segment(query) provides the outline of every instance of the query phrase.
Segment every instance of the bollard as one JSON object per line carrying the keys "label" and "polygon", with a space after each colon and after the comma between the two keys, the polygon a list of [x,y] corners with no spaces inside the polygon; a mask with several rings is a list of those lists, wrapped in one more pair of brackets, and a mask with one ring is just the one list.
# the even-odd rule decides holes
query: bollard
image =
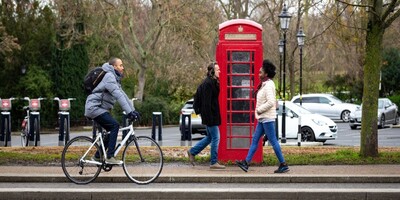
{"label": "bollard", "polygon": [[298,121],[298,133],[297,138],[298,142],[298,146],[301,146],[301,116],[299,116]]}
{"label": "bollard", "polygon": [[[191,112],[184,112],[183,114],[182,112],[181,127],[181,141],[186,141],[186,140],[190,141],[192,140],[191,137],[192,132],[191,123]],[[186,118],[188,118],[188,123],[186,126]]]}
{"label": "bollard", "polygon": [[156,140],[156,133],[155,135],[156,129],[156,124],[158,124],[158,141],[162,141],[162,113],[160,112],[153,112],[152,121],[152,139]]}

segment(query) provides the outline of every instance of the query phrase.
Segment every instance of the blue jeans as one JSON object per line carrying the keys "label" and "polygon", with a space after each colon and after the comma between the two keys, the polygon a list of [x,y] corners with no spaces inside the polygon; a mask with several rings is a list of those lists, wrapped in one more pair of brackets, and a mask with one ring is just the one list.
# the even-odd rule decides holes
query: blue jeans
{"label": "blue jeans", "polygon": [[206,126],[207,136],[205,137],[193,147],[188,151],[193,155],[197,155],[199,153],[207,146],[211,143],[211,149],[210,151],[211,157],[210,161],[211,165],[217,163],[218,159],[217,160],[218,154],[218,148],[220,137],[219,129],[218,126]]}
{"label": "blue jeans", "polygon": [[[116,141],[117,141],[117,137],[119,129],[119,125],[117,121],[113,118],[109,112],[106,112],[102,114],[93,119],[108,132],[110,132],[109,136],[107,141],[104,141],[104,144],[107,151],[107,158],[114,157]],[[96,157],[100,157],[98,152],[96,152]]]}
{"label": "blue jeans", "polygon": [[280,146],[276,137],[275,128],[275,121],[270,122],[262,123],[258,122],[254,133],[253,134],[252,142],[246,158],[246,162],[250,163],[258,147],[259,141],[264,134],[264,132],[267,136],[268,140],[273,148],[276,155],[280,163],[281,163],[285,162],[284,158],[282,154]]}

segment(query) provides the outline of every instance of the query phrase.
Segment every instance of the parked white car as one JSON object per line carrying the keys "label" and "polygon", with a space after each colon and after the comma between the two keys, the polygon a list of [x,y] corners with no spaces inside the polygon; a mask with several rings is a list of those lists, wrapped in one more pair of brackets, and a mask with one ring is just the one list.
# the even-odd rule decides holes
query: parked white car
{"label": "parked white car", "polygon": [[[286,138],[291,139],[289,138],[297,139],[298,129],[299,117],[301,117],[301,123],[302,141],[315,141],[324,142],[327,140],[333,140],[337,138],[337,134],[338,130],[336,123],[327,117],[323,116],[319,114],[315,114],[311,112],[296,104],[287,101],[285,102],[286,118]],[[282,106],[283,102],[279,100],[278,119],[278,125],[279,135],[281,138],[282,116]]]}
{"label": "parked white car", "polygon": [[[206,133],[206,126],[202,124],[202,121],[200,115],[197,115],[194,110],[193,107],[193,99],[191,99],[186,102],[181,110],[180,114],[179,125],[180,130],[181,130],[182,118],[182,114],[185,113],[191,114],[191,118],[192,134],[201,133],[199,134],[205,135]],[[186,118],[185,124],[188,125],[188,118]]]}
{"label": "parked white car", "polygon": [[[334,120],[342,120],[347,123],[349,120],[350,113],[355,111],[360,110],[360,105],[348,103],[345,103],[336,97],[330,94],[303,94],[302,97],[302,106],[306,109],[314,113],[320,114]],[[299,105],[300,103],[300,96],[298,95],[292,98],[291,102],[295,103]]]}
{"label": "parked white car", "polygon": [[[396,104],[393,103],[390,99],[386,98],[379,98],[378,101],[378,113],[377,111],[378,117],[378,126],[379,128],[383,128],[387,125],[385,124],[390,124],[397,125],[399,122],[398,108]],[[350,114],[349,123],[351,129],[355,129],[359,126],[361,126],[362,111],[360,110]]]}

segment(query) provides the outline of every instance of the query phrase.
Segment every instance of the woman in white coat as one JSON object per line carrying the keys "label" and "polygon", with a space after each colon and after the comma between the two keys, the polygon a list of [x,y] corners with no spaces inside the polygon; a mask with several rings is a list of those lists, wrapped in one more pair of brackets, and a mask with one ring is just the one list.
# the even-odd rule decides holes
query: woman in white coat
{"label": "woman in white coat", "polygon": [[248,167],[258,147],[259,141],[265,133],[280,163],[279,168],[273,172],[278,173],[283,173],[289,171],[289,168],[285,161],[279,144],[275,134],[276,104],[277,106],[276,98],[275,85],[272,79],[276,73],[275,71],[276,67],[268,60],[264,60],[263,65],[259,73],[260,83],[257,88],[254,94],[256,97],[256,101],[255,116],[258,121],[255,131],[253,134],[252,142],[246,158],[240,161],[236,161],[236,163],[240,168],[246,172],[248,171]]}

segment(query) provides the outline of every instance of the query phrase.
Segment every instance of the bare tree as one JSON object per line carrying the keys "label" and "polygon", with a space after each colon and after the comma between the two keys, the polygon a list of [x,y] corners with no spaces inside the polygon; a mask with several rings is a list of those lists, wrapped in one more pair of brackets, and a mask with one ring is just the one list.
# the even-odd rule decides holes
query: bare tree
{"label": "bare tree", "polygon": [[366,17],[366,41],[364,61],[364,84],[363,97],[362,118],[363,124],[361,130],[361,143],[360,154],[365,157],[370,156],[374,157],[378,156],[377,118],[378,101],[379,93],[379,79],[382,63],[382,51],[383,37],[386,29],[388,29],[391,25],[400,15],[400,0],[394,0],[387,1],[379,0],[366,0],[359,3],[351,3],[351,1],[336,0],[339,2],[346,5],[356,7],[363,9],[369,14]]}

